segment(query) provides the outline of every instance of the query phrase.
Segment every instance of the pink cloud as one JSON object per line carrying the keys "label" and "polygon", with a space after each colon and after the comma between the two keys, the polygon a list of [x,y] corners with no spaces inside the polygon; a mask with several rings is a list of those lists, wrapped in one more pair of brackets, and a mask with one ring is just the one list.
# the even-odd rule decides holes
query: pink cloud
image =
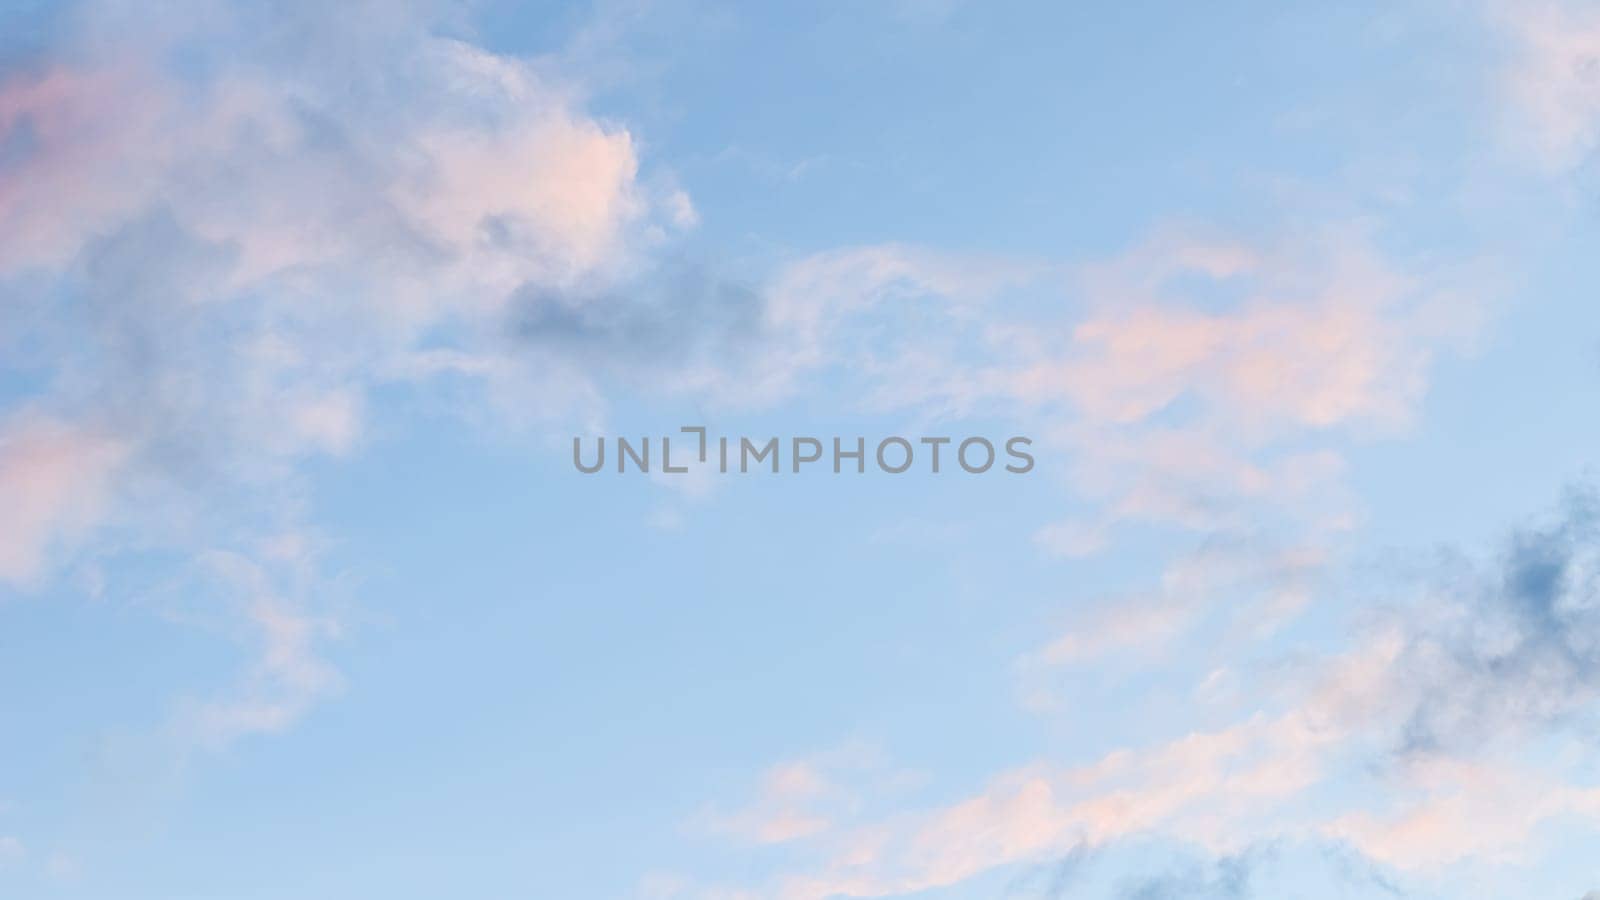
{"label": "pink cloud", "polygon": [[126,452],[118,440],[51,420],[26,416],[14,418],[0,429],[0,496],[6,499],[0,506],[0,579],[25,584],[42,574],[50,551],[82,536],[100,522],[108,507],[114,475]]}

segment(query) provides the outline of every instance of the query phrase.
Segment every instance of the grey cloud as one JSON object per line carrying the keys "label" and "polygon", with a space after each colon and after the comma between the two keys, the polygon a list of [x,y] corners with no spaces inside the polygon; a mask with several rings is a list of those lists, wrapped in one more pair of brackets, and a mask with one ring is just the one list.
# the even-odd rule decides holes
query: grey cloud
{"label": "grey cloud", "polygon": [[583,291],[532,284],[518,290],[509,305],[509,329],[515,341],[529,351],[561,359],[589,370],[644,377],[690,377],[692,368],[702,366],[736,370],[748,362],[768,337],[763,326],[765,298],[754,288],[717,276],[703,266],[671,263],[628,285]]}
{"label": "grey cloud", "polygon": [[1003,897],[1034,898],[1041,900],[1064,900],[1072,895],[1072,889],[1079,883],[1086,868],[1094,861],[1097,849],[1086,843],[1080,843],[1049,864],[1028,868],[1009,883],[1004,892]]}
{"label": "grey cloud", "polygon": [[1207,865],[1197,865],[1142,880],[1125,888],[1120,895],[1125,900],[1219,900],[1251,896],[1250,886],[1259,851],[1251,851],[1237,855],[1221,857]]}
{"label": "grey cloud", "polygon": [[1284,840],[1257,843],[1234,853],[1192,861],[1124,884],[1118,896],[1123,900],[1237,900],[1255,896],[1278,897],[1285,885],[1323,884],[1340,886],[1340,896],[1363,897],[1398,897],[1406,894],[1377,864],[1346,845],[1317,841]]}
{"label": "grey cloud", "polygon": [[258,292],[227,287],[238,253],[229,243],[204,240],[182,225],[168,210],[157,208],[87,243],[78,260],[75,302],[58,307],[51,328],[58,367],[55,404],[133,441],[146,472],[187,491],[220,489],[229,481],[250,482],[283,475],[284,463],[318,447],[315,437],[295,432],[293,407],[340,391],[348,381],[353,351],[339,347],[341,330],[328,328],[332,305],[327,300],[300,310],[272,302]]}
{"label": "grey cloud", "polygon": [[1327,845],[1319,848],[1320,859],[1328,866],[1332,876],[1351,889],[1361,891],[1362,895],[1399,897],[1407,894],[1380,864],[1351,847],[1342,843]]}
{"label": "grey cloud", "polygon": [[1511,537],[1497,566],[1489,573],[1460,582],[1452,589],[1462,594],[1451,611],[1416,628],[1398,665],[1396,688],[1410,698],[1400,740],[1403,754],[1470,749],[1502,735],[1571,724],[1587,714],[1600,692],[1600,547],[1595,497],[1579,492],[1566,501],[1557,520],[1544,527],[1519,531]]}
{"label": "grey cloud", "polygon": [[226,344],[209,349],[208,341],[224,338],[231,329],[222,321],[230,307],[200,293],[202,286],[224,275],[233,256],[227,246],[200,241],[181,227],[166,210],[155,210],[87,244],[81,258],[82,301],[66,326],[77,339],[63,346],[80,348],[65,368],[73,382],[66,391],[70,404],[90,407],[83,415],[110,421],[118,433],[138,436],[147,450],[145,458],[173,472],[197,476],[213,468],[222,448],[205,449],[220,442],[222,429],[211,414],[232,405],[214,393],[225,389],[219,382],[230,380]]}

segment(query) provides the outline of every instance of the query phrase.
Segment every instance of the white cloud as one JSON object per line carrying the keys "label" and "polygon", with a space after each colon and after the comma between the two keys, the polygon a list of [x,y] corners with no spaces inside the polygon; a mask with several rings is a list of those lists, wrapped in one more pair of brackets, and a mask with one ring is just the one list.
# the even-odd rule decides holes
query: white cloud
{"label": "white cloud", "polygon": [[234,609],[232,622],[241,639],[252,646],[254,658],[237,684],[226,692],[184,708],[174,726],[180,741],[217,749],[249,735],[280,733],[308,713],[315,703],[342,690],[344,678],[322,655],[327,645],[342,635],[341,619],[331,612],[311,612],[318,600],[325,607],[327,598],[315,594],[327,589],[320,576],[315,548],[303,535],[284,534],[263,542],[249,554],[214,550],[203,554],[196,581],[207,604],[226,604]]}
{"label": "white cloud", "polygon": [[1511,55],[1502,75],[1511,139],[1550,171],[1566,171],[1582,163],[1600,148],[1600,13],[1587,4],[1539,1],[1535,2],[1504,2],[1493,5],[1494,17],[1512,41]]}

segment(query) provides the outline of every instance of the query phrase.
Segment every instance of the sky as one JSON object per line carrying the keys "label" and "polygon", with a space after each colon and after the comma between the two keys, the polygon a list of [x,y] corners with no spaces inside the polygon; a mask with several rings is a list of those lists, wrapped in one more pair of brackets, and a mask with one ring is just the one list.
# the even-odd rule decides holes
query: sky
{"label": "sky", "polygon": [[[1078,4],[939,0],[742,4],[722,0],[190,2],[0,0],[0,898],[108,900],[651,900],[1355,898],[1600,898],[1600,409],[1600,5],[1570,0]],[[668,438],[687,471],[578,471],[572,449]],[[721,471],[682,428],[779,445],[779,470]],[[791,468],[794,437],[865,442],[867,460]],[[952,456],[967,437],[991,441],[1000,464],[969,473]],[[871,457],[883,438],[904,438],[914,465],[895,475]],[[1032,467],[1004,471],[1010,438],[1026,438]],[[951,438],[935,473],[923,438]]]}

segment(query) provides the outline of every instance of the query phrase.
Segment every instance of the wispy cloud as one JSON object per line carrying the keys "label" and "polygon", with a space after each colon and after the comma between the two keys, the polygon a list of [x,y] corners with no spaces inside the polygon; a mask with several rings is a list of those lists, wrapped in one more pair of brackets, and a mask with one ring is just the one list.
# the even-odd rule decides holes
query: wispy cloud
{"label": "wispy cloud", "polygon": [[750,803],[735,811],[708,810],[697,819],[697,829],[752,844],[784,844],[820,835],[859,815],[870,799],[896,792],[917,780],[912,773],[890,768],[879,749],[857,742],[802,758],[784,761],[763,772]]}
{"label": "wispy cloud", "polygon": [[1600,146],[1600,14],[1587,4],[1545,0],[1530,2],[1514,1],[1491,4],[1495,20],[1512,44],[1502,75],[1506,119],[1511,140],[1549,170],[1563,173],[1589,160]]}
{"label": "wispy cloud", "polygon": [[[980,790],[950,804],[892,817],[839,822],[817,838],[817,865],[781,878],[767,889],[786,897],[893,896],[962,882],[1001,866],[1044,863],[1063,854],[1153,835],[1174,839],[1224,858],[1267,840],[1340,841],[1375,863],[1405,872],[1428,873],[1462,859],[1523,859],[1539,825],[1561,815],[1600,823],[1600,790],[1579,785],[1547,760],[1536,766],[1529,754],[1571,738],[1567,717],[1590,704],[1596,689],[1587,619],[1596,597],[1592,503],[1570,502],[1555,523],[1513,534],[1499,566],[1481,573],[1439,572],[1424,599],[1392,606],[1374,625],[1353,634],[1349,649],[1306,665],[1287,687],[1258,687],[1246,716],[1225,727],[1201,730],[1143,747],[1118,749],[1083,763],[1064,765],[1043,760],[996,775]],[[1373,793],[1350,789],[1361,783],[1383,788]]]}
{"label": "wispy cloud", "polygon": [[1084,277],[1087,315],[1052,331],[1019,331],[1011,343],[1019,363],[989,375],[1005,393],[1022,402],[1064,410],[1053,435],[1071,451],[1074,482],[1104,503],[1097,518],[1067,522],[1041,533],[1042,543],[1072,555],[1099,549],[1109,528],[1121,521],[1157,522],[1203,531],[1242,533],[1276,520],[1306,536],[1341,531],[1355,513],[1341,492],[1342,442],[1406,427],[1425,394],[1431,365],[1440,352],[1465,347],[1478,326],[1484,298],[1448,289],[1453,277],[1423,281],[1398,261],[1387,258],[1361,229],[1352,226],[1252,243],[1169,228],[1117,259],[1089,267]]}
{"label": "wispy cloud", "polygon": [[303,538],[286,534],[267,543],[257,554],[265,564],[238,553],[212,551],[203,556],[201,574],[212,590],[235,606],[246,637],[255,647],[255,658],[238,684],[225,694],[189,705],[173,726],[180,740],[216,749],[246,736],[281,732],[294,724],[317,702],[340,691],[344,679],[322,653],[327,644],[341,636],[342,624],[332,612],[315,613],[309,610],[328,606],[325,597],[305,596],[307,592],[325,588],[318,582],[317,562]]}
{"label": "wispy cloud", "polygon": [[0,495],[7,499],[0,511],[0,578],[20,584],[32,581],[48,566],[48,554],[53,546],[72,543],[99,520],[109,499],[112,477],[125,452],[115,440],[39,417],[18,416],[0,428]]}
{"label": "wispy cloud", "polygon": [[1166,643],[1195,618],[1208,612],[1223,596],[1233,607],[1234,616],[1250,622],[1253,633],[1273,627],[1303,607],[1324,560],[1323,553],[1308,547],[1277,550],[1256,543],[1231,541],[1222,537],[1204,545],[1194,553],[1173,563],[1163,574],[1158,588],[1147,594],[1112,598],[1060,637],[1024,660],[1025,666],[1045,666],[1094,662],[1115,651],[1158,653]]}

